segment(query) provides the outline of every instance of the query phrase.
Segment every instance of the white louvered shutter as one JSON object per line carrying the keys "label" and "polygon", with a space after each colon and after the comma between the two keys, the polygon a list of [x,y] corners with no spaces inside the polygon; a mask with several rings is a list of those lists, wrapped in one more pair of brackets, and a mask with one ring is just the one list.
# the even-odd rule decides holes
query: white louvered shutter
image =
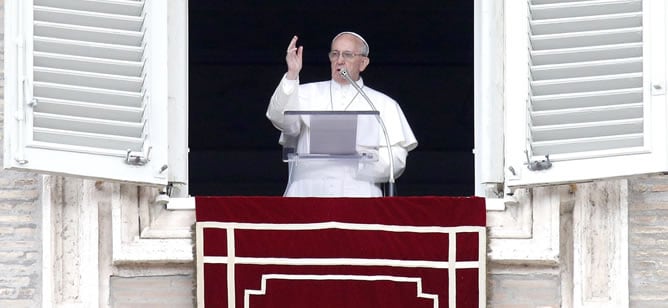
{"label": "white louvered shutter", "polygon": [[526,51],[516,52],[525,59],[526,75],[505,81],[526,91],[526,95],[506,102],[509,118],[518,117],[509,125],[514,127],[506,134],[509,160],[506,172],[509,186],[574,182],[604,178],[666,171],[665,80],[665,28],[655,26],[653,22],[665,19],[665,4],[658,1],[626,0],[529,0],[526,9],[525,29]]}
{"label": "white louvered shutter", "polygon": [[167,184],[167,53],[167,16],[166,1],[98,0],[36,0],[28,1],[6,0],[6,14],[11,17],[6,24],[6,55],[13,61],[7,74],[8,84],[5,103],[5,144],[4,167],[149,184]]}

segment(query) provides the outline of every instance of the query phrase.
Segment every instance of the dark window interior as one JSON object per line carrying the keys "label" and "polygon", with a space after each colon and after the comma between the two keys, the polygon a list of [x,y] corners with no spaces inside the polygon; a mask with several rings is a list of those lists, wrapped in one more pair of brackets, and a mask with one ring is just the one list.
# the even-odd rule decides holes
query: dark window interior
{"label": "dark window interior", "polygon": [[399,102],[419,142],[418,148],[409,154],[407,169],[397,181],[398,195],[472,195],[474,191],[473,144],[473,2],[469,0],[424,1],[417,5],[414,1],[373,1],[362,4],[356,1],[317,2],[312,1],[189,1],[189,174],[191,195],[282,195],[287,178],[287,166],[281,160],[281,148],[277,142],[279,133],[264,116],[268,100],[286,69],[284,58],[285,50],[293,34],[299,36],[299,45],[304,45],[304,65],[300,78],[303,83],[329,79],[329,61],[326,55],[333,36],[342,31],[355,31],[364,36],[370,46],[371,63],[363,75],[366,84],[389,95]]}

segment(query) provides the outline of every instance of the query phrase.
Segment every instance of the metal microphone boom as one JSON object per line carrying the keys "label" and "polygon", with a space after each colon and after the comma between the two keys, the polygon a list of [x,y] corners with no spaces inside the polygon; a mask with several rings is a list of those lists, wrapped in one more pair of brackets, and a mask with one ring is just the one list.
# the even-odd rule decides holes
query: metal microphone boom
{"label": "metal microphone boom", "polygon": [[[380,125],[386,142],[386,147],[388,152],[389,162],[389,166],[390,172],[388,180],[388,187],[387,196],[396,196],[395,182],[394,169],[394,159],[392,151],[388,133],[385,125],[379,113],[375,116]],[[373,111],[378,111],[375,106],[366,94],[362,89],[356,82],[352,80],[345,68],[340,69],[340,73],[357,91],[367,102]]]}

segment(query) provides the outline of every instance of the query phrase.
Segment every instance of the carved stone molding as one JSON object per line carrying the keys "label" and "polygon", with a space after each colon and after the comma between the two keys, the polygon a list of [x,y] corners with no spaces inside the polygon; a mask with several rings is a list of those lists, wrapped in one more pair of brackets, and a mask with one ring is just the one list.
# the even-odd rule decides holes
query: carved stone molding
{"label": "carved stone molding", "polygon": [[487,213],[487,222],[489,237],[499,239],[508,239],[512,238],[519,239],[528,239],[532,237],[532,207],[530,191],[525,189],[521,189],[516,191],[512,197],[504,201],[503,206],[497,207],[493,209],[488,208]]}
{"label": "carved stone molding", "polygon": [[164,206],[158,205],[153,202],[158,189],[124,184],[113,184],[111,200],[112,210],[112,223],[113,261],[114,265],[133,263],[188,263],[193,261],[193,254],[191,228],[195,220],[194,215],[194,210],[178,211],[171,211],[164,209]]}
{"label": "carved stone molding", "polygon": [[517,196],[518,204],[514,206],[507,206],[504,212],[492,211],[488,212],[488,224],[490,228],[490,238],[488,255],[492,261],[511,263],[549,264],[554,266],[559,260],[559,227],[560,206],[562,201],[563,187],[540,187],[532,188],[530,193]]}
{"label": "carved stone molding", "polygon": [[[126,184],[98,182],[91,180],[44,175],[42,196],[43,216],[43,288],[42,301],[44,307],[94,307],[107,305],[109,294],[108,277],[114,272],[130,271],[134,274],[151,271],[154,266],[169,265],[169,270],[160,272],[188,272],[193,259],[193,252],[190,226],[194,223],[194,210],[180,211],[169,211],[153,202],[157,189]],[[147,262],[153,264],[151,268],[146,267]],[[132,265],[142,265],[139,270]]]}
{"label": "carved stone molding", "polygon": [[574,247],[573,256],[573,303],[575,307],[628,307],[629,303],[628,272],[628,187],[627,180],[617,180],[582,184],[577,185],[573,218],[573,243]]}
{"label": "carved stone molding", "polygon": [[99,305],[99,242],[98,233],[99,229],[98,212],[99,207],[104,205],[100,200],[105,200],[108,192],[96,186],[93,181],[52,176],[43,176],[42,202],[43,210],[43,272],[43,296],[42,301],[44,307],[94,307]]}

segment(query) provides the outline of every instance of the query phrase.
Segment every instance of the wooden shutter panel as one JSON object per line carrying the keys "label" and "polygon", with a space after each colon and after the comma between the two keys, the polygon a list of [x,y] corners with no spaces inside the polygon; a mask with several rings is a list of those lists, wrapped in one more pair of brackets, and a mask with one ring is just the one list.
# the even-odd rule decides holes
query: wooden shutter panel
{"label": "wooden shutter panel", "polygon": [[[16,43],[25,45],[25,55],[18,51],[19,69],[26,72],[18,81],[17,107],[9,110],[25,120],[17,124],[16,141],[10,142],[8,152],[13,159],[5,159],[5,167],[35,170],[141,183],[166,184],[166,126],[167,95],[166,60],[166,6],[162,1],[104,0],[33,0],[31,5],[16,1],[16,12],[20,15],[18,35],[26,41]],[[70,162],[58,163],[59,158]]]}
{"label": "wooden shutter panel", "polygon": [[505,124],[504,131],[504,181],[510,187],[559,184],[664,172],[668,169],[668,133],[665,89],[666,81],[666,4],[662,1],[627,0],[528,0],[505,2],[504,37],[505,42],[504,103]]}
{"label": "wooden shutter panel", "polygon": [[642,1],[550,1],[533,0],[530,5],[530,61],[529,148],[533,156],[568,154],[625,149],[644,146],[643,61],[643,46]]}
{"label": "wooden shutter panel", "polygon": [[[62,146],[85,147],[122,151],[143,151],[145,137],[145,120],[143,116],[147,105],[144,94],[144,68],[143,39],[144,35],[142,5],[141,1],[107,2],[103,5],[95,6],[88,1],[34,0],[34,49],[33,58],[34,98],[36,102],[33,115],[33,140],[46,146],[58,147]],[[127,55],[132,50],[132,56]]]}

